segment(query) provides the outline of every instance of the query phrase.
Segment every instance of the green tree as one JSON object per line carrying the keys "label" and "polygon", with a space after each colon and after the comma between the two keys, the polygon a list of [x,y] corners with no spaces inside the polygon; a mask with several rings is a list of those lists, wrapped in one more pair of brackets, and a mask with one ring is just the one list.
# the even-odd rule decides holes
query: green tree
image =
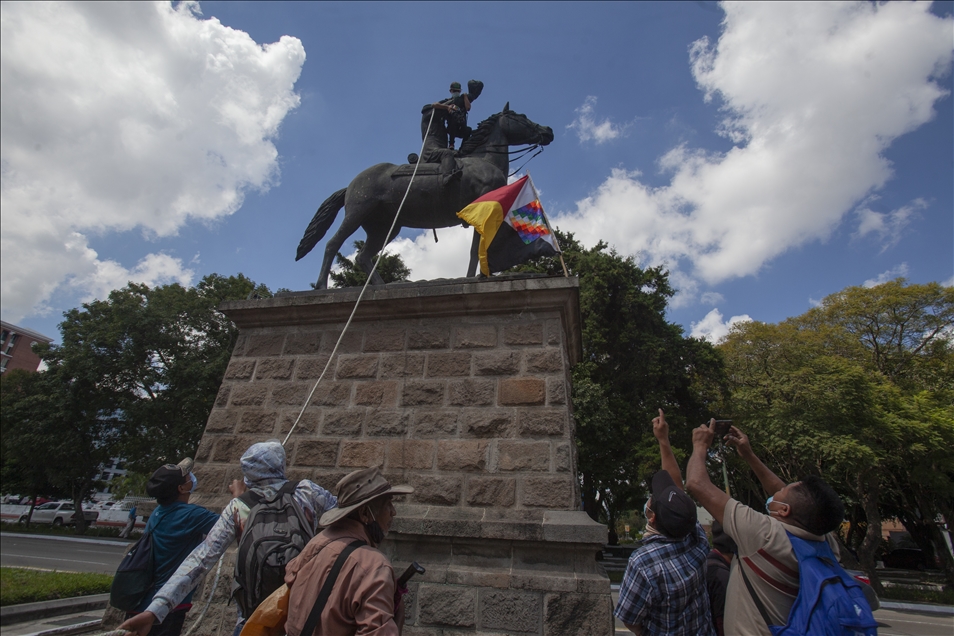
{"label": "green tree", "polygon": [[[936,554],[953,582],[954,565],[935,521],[939,514],[951,520],[951,494],[954,490],[954,462],[949,451],[954,437],[954,412],[952,408],[952,353],[951,330],[954,323],[954,290],[936,285],[905,285],[902,280],[871,288],[853,287],[827,297],[818,308],[776,325],[753,322],[737,326],[720,347],[725,358],[732,390],[731,410],[734,418],[748,431],[771,467],[785,480],[794,481],[807,474],[819,474],[841,493],[848,507],[848,541],[879,591],[881,582],[874,566],[881,539],[883,517],[900,517],[928,552]],[[765,496],[738,462],[733,462],[737,492],[752,502]]]}
{"label": "green tree", "polygon": [[[333,271],[330,274],[333,288],[351,287],[360,287],[364,285],[368,278],[367,274],[355,262],[338,252],[336,256],[337,265],[341,268],[339,272]],[[408,281],[411,273],[409,269],[398,254],[389,254],[385,253],[381,258],[376,271],[386,283]],[[360,251],[364,247],[365,241],[356,240],[353,244],[356,251]]]}
{"label": "green tree", "polygon": [[0,415],[3,423],[3,434],[0,438],[3,488],[5,492],[13,492],[29,496],[32,501],[27,522],[28,526],[38,496],[52,494],[56,488],[49,480],[47,468],[48,452],[42,432],[34,423],[45,410],[52,397],[46,393],[42,375],[15,369],[6,372],[0,378]]}
{"label": "green tree", "polygon": [[226,277],[211,273],[192,289],[175,284],[153,287],[134,283],[112,292],[106,300],[97,300],[65,313],[65,320],[61,323],[62,343],[40,350],[45,362],[76,381],[83,380],[89,388],[88,400],[101,406],[114,424],[119,436],[115,452],[126,459],[131,470],[150,474],[157,465],[194,455],[237,337],[237,329],[215,308],[224,300],[271,296],[268,289],[241,275]]}
{"label": "green tree", "polygon": [[[100,468],[115,450],[118,431],[112,410],[97,389],[96,378],[77,370],[67,370],[60,361],[50,360],[46,371],[19,378],[11,378],[13,386],[4,386],[3,417],[4,473],[15,471],[25,478],[34,498],[43,489],[49,494],[60,493],[68,495],[73,501],[76,510],[80,511],[82,502],[91,493]],[[79,513],[76,518],[76,532],[82,534],[86,529],[85,519]]]}
{"label": "green tree", "polygon": [[[659,468],[659,452],[650,424],[659,407],[665,409],[671,428],[674,449],[688,448],[692,428],[708,419],[724,397],[726,385],[720,354],[706,341],[684,337],[681,327],[665,320],[665,309],[673,291],[663,268],[641,269],[632,257],[623,257],[603,243],[586,250],[574,237],[556,230],[569,273],[579,277],[583,356],[572,372],[573,403],[584,509],[594,518],[610,526],[610,543],[616,543],[616,523],[624,512],[644,503],[648,477]],[[516,270],[563,276],[562,266],[557,258],[543,258]]]}

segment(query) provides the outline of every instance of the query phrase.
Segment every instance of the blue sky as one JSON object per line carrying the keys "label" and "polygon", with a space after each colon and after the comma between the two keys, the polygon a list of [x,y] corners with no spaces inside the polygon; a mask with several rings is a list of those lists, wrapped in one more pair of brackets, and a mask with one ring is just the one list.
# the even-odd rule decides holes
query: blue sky
{"label": "blue sky", "polygon": [[[298,241],[319,203],[365,168],[378,162],[400,162],[419,147],[420,106],[446,96],[449,82],[481,79],[486,88],[471,110],[471,125],[509,105],[555,131],[555,141],[528,165],[551,221],[591,245],[601,239],[646,265],[666,264],[678,289],[668,315],[688,332],[717,339],[734,319],[777,321],[802,313],[830,292],[903,276],[916,283],[954,280],[954,139],[952,101],[952,4],[716,3],[229,3],[178,4],[2,5],[2,71],[2,318],[55,337],[63,311],[131,281],[196,283],[206,273],[242,273],[273,288],[305,289],[318,275],[323,243],[301,262],[293,262]],[[412,279],[464,276],[470,237],[466,230],[439,230],[440,239],[408,229],[390,246],[412,267]]]}

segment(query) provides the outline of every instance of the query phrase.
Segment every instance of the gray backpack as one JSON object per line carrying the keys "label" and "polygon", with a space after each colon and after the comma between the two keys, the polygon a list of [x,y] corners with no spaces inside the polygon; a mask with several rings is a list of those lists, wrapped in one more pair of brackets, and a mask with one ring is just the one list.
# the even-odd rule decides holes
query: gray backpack
{"label": "gray backpack", "polygon": [[236,601],[244,617],[248,618],[261,602],[284,583],[285,566],[302,551],[314,534],[311,525],[306,521],[304,513],[294,498],[298,482],[287,482],[270,498],[250,490],[238,497],[250,507],[250,513],[239,541],[235,566],[232,596]]}

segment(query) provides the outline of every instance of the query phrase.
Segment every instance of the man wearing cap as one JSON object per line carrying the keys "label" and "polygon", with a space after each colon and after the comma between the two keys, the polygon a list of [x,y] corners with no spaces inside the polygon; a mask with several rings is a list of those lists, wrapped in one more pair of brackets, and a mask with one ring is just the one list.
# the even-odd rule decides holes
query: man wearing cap
{"label": "man wearing cap", "polygon": [[647,524],[642,545],[633,552],[627,565],[614,614],[635,634],[657,635],[716,636],[711,619],[705,577],[705,561],[710,548],[705,532],[697,520],[695,504],[683,490],[681,473],[669,442],[669,431],[663,410],[659,408],[659,416],[653,419],[653,432],[659,443],[663,469],[654,474],[651,481],[651,495],[644,508]]}
{"label": "man wearing cap", "polygon": [[693,452],[687,466],[687,487],[737,545],[737,558],[733,559],[727,590],[724,624],[726,634],[771,635],[766,618],[774,625],[785,625],[800,588],[799,565],[788,534],[810,541],[827,541],[835,556],[839,555],[838,544],[832,533],[840,524],[844,515],[843,503],[833,489],[816,475],[787,485],[755,455],[747,435],[733,425],[723,440],[734,447],[755,474],[769,497],[765,506],[766,514],[751,508],[732,498],[710,480],[705,463],[708,450],[715,438],[715,419],[707,425],[701,425],[693,431]]}
{"label": "man wearing cap", "polygon": [[[188,503],[197,481],[193,473],[193,459],[187,458],[177,464],[167,464],[155,471],[146,485],[146,494],[157,499],[158,507],[150,516],[144,531],[151,533],[155,572],[153,587],[136,611],[127,614],[127,618],[146,610],[156,594],[170,578],[183,561],[210,531],[220,516],[202,507]],[[150,630],[150,636],[178,636],[181,632],[185,617],[191,606],[192,592],[188,593],[168,614],[163,622]]]}
{"label": "man wearing cap", "polygon": [[[273,497],[288,482],[285,477],[286,455],[283,445],[275,439],[254,444],[240,457],[244,481],[234,480],[228,488],[234,497],[224,509],[204,541],[193,550],[155,596],[145,611],[122,624],[119,628],[145,636],[155,620],[164,623],[170,613],[194,590],[202,576],[214,565],[232,543],[241,536],[250,513],[250,507],[238,497],[248,489],[264,497]],[[333,495],[310,480],[300,480],[294,492],[294,500],[300,507],[309,526],[316,531],[319,517],[337,504],[337,500]],[[245,619],[240,614],[234,634],[239,633]]]}
{"label": "man wearing cap", "polygon": [[[402,596],[407,590],[397,590],[393,569],[387,557],[377,549],[388,532],[395,513],[392,496],[414,492],[413,488],[405,485],[392,486],[376,467],[351,472],[337,484],[338,507],[323,514],[319,522],[325,527],[287,567],[285,580],[290,588],[288,614],[285,629],[288,636],[310,636],[315,633],[340,635],[371,634],[378,636],[395,636],[400,634],[404,621]],[[323,608],[316,609],[316,601],[331,572],[336,567],[339,571]]]}

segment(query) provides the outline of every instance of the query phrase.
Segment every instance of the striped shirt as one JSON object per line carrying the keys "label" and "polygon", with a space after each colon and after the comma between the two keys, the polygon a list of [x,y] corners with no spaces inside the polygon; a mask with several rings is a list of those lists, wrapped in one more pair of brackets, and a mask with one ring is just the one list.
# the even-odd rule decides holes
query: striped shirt
{"label": "striped shirt", "polygon": [[619,598],[614,615],[627,625],[639,625],[645,635],[700,636],[715,636],[710,610],[705,575],[705,563],[710,548],[704,529],[697,523],[695,530],[681,540],[659,535],[651,535],[644,539],[644,543],[634,551],[629,560],[620,589]]}
{"label": "striped shirt", "polygon": [[791,608],[799,591],[799,572],[798,563],[786,531],[800,538],[816,541],[827,540],[835,555],[840,555],[837,543],[831,535],[820,537],[800,528],[779,521],[730,498],[724,510],[723,526],[725,533],[734,539],[738,547],[738,557],[732,561],[725,611],[725,633],[743,636],[772,636],[770,631],[746,587],[738,568],[742,566],[749,581],[775,625],[786,625]]}

